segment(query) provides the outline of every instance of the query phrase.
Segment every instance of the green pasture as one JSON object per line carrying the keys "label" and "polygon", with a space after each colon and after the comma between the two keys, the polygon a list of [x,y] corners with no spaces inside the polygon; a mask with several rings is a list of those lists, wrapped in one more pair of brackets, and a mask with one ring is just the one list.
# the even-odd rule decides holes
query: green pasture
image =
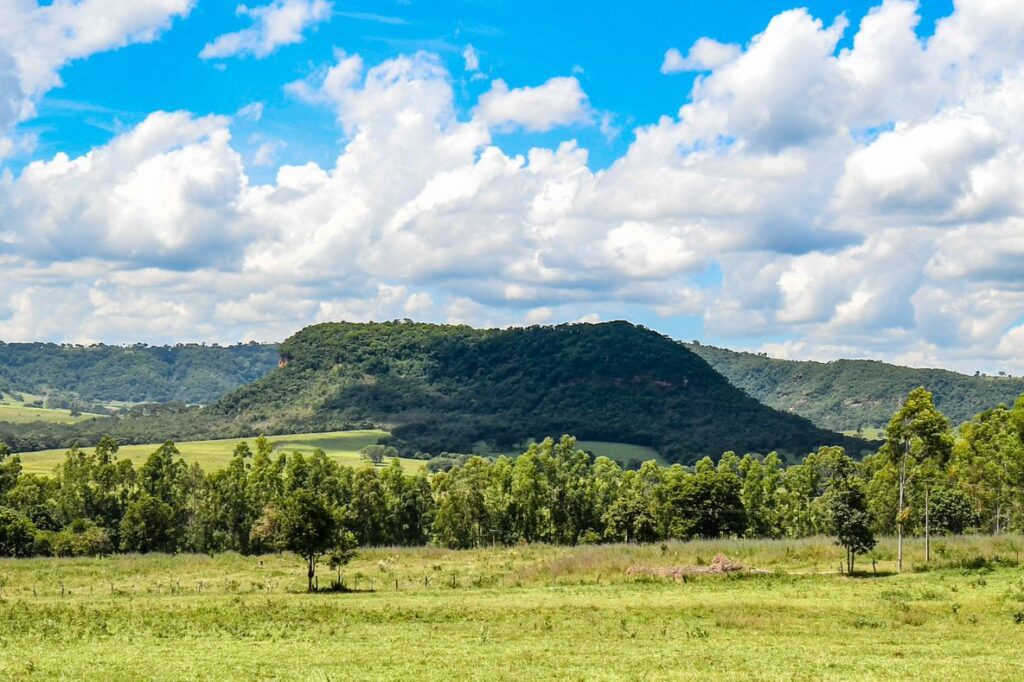
{"label": "green pasture", "polygon": [[[568,548],[541,546],[454,551],[433,548],[365,550],[342,574],[348,593],[305,594],[303,562],[291,555],[245,556],[133,555],[94,559],[0,559],[0,678],[14,680],[342,680],[346,679],[487,680],[893,680],[1016,680],[1024,677],[1024,570],[1013,564],[1018,538],[965,538],[941,541],[941,555],[926,572],[915,540],[905,574],[890,575],[893,541],[882,542],[877,569],[852,578],[828,572],[840,563],[840,550],[827,538],[795,541],[706,541],[649,546],[623,545]],[[630,576],[630,567],[700,566],[720,551],[762,572],[693,576],[686,581]],[[323,588],[332,574],[321,567],[318,581]]]}
{"label": "green pasture", "polygon": [[[327,455],[342,464],[349,465],[365,464],[358,452],[365,446],[376,443],[387,432],[374,430],[360,430],[275,436],[268,436],[278,452],[299,451],[309,455],[318,448],[324,450]],[[237,444],[245,440],[251,445],[254,438],[236,438],[175,443],[186,462],[197,462],[207,471],[223,468],[229,461]],[[49,474],[63,461],[66,450],[56,449],[19,454],[25,471],[31,473]],[[117,456],[131,460],[139,466],[160,444],[123,445]],[[414,473],[424,466],[424,461],[401,458],[400,462],[407,473]]]}
{"label": "green pasture", "polygon": [[860,430],[845,430],[841,432],[843,435],[863,438],[868,440],[881,441],[885,440],[886,436],[885,429],[874,427],[868,427]]}
{"label": "green pasture", "polygon": [[24,402],[31,402],[40,397],[26,395],[24,401],[19,401],[9,394],[0,394],[0,422],[7,422],[21,424],[36,422],[70,424],[90,419],[98,415],[86,414],[72,416],[69,410],[63,409],[53,409],[27,406]]}
{"label": "green pasture", "polygon": [[578,446],[582,449],[592,452],[595,456],[605,456],[621,464],[625,465],[635,461],[643,462],[649,460],[656,460],[660,466],[668,466],[667,461],[653,448],[642,446],[622,443],[599,441],[578,441]]}

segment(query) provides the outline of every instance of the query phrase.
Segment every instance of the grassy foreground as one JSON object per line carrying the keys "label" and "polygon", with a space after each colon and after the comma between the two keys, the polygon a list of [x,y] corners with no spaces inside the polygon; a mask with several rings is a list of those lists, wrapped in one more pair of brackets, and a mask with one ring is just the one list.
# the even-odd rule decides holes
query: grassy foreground
{"label": "grassy foreground", "polygon": [[[365,446],[376,443],[387,432],[372,430],[347,431],[273,436],[267,438],[275,444],[275,450],[282,452],[298,451],[309,454],[318,448],[324,450],[327,455],[342,464],[349,465],[365,464],[358,452]],[[205,470],[210,471],[225,467],[231,459],[235,446],[245,440],[252,446],[253,437],[215,440],[180,442],[176,444],[187,463],[198,462]],[[20,454],[25,473],[50,474],[64,459],[66,450],[57,449]],[[129,459],[136,465],[141,465],[160,444],[123,445],[118,453],[118,458]],[[400,462],[407,473],[414,473],[425,465],[425,461],[401,458]]]}
{"label": "grassy foreground", "polygon": [[[1020,679],[1024,674],[1024,570],[1014,565],[1019,538],[963,538],[941,541],[932,571],[850,578],[822,573],[839,564],[839,553],[828,539],[673,543],[661,546],[525,547],[459,551],[385,548],[365,551],[344,573],[349,593],[305,594],[301,562],[292,556],[127,556],[99,559],[0,560],[0,679],[48,679],[480,679]],[[629,575],[628,568],[706,564],[717,552],[767,572],[695,576],[684,582]],[[880,548],[879,572],[891,566],[892,541]],[[912,553],[910,564],[920,570],[922,557]]]}

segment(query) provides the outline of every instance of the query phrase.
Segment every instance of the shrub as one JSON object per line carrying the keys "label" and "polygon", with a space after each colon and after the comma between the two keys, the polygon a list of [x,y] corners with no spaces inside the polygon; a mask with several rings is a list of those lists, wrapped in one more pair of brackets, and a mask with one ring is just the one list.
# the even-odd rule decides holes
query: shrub
{"label": "shrub", "polygon": [[60,532],[52,534],[50,541],[50,549],[52,554],[56,556],[93,556],[110,553],[113,549],[110,537],[106,530],[89,520],[80,519],[75,521]]}
{"label": "shrub", "polygon": [[19,557],[29,556],[35,553],[37,529],[30,519],[22,513],[7,507],[0,507],[0,556]]}

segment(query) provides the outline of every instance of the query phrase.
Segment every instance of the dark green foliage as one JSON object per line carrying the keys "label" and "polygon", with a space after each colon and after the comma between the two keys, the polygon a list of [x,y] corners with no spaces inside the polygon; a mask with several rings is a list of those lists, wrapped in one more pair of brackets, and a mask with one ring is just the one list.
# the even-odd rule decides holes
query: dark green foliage
{"label": "dark green foliage", "polygon": [[482,447],[501,452],[524,447],[531,440],[572,432],[581,438],[653,446],[672,461],[694,462],[703,454],[716,455],[724,450],[802,452],[824,444],[842,444],[856,450],[863,444],[817,428],[800,417],[771,411],[736,389],[697,356],[663,335],[624,322],[499,330],[395,322],[378,324],[333,323],[311,326],[282,343],[280,350],[285,367],[225,397],[208,410],[223,416],[297,431],[335,428],[341,423],[364,419],[393,426],[394,443],[406,453],[454,451],[471,452]]}
{"label": "dark green foliage", "polygon": [[764,456],[725,452],[716,463],[705,457],[692,467],[648,461],[635,470],[625,470],[607,457],[592,458],[569,436],[532,443],[520,457],[447,456],[433,474],[404,475],[397,459],[384,466],[343,467],[320,451],[276,455],[266,437],[238,445],[227,469],[207,473],[185,465],[172,441],[160,446],[139,469],[117,459],[117,443],[105,437],[93,452],[72,448],[53,479],[21,474],[17,456],[0,461],[6,476],[0,504],[0,551],[9,555],[106,553],[111,547],[138,552],[294,551],[304,556],[312,583],[318,561],[341,567],[356,545],[416,545],[431,542],[448,547],[527,543],[660,542],[667,539],[734,537],[800,537],[833,532],[848,551],[846,569],[852,572],[854,557],[871,549],[874,532],[921,532],[924,515],[937,532],[958,532],[972,527],[1019,530],[1024,524],[1024,443],[1016,426],[1024,404],[984,412],[951,436],[945,417],[934,409],[927,391],[916,388],[890,422],[891,443],[860,463],[838,446],[821,447],[787,468],[775,452]]}
{"label": "dark green foliage", "polygon": [[177,546],[179,528],[176,523],[177,510],[165,501],[144,492],[140,497],[128,505],[120,525],[120,543],[122,551],[135,552],[174,552]]}
{"label": "dark green foliage", "polygon": [[969,496],[962,490],[955,488],[941,488],[931,492],[930,499],[930,522],[932,531],[936,534],[961,534],[978,525],[979,521],[978,515],[972,506]]}
{"label": "dark green foliage", "polygon": [[35,552],[36,528],[29,518],[19,511],[5,506],[0,506],[0,556],[13,557],[31,556]]}
{"label": "dark green foliage", "polygon": [[108,554],[113,551],[113,544],[108,533],[105,529],[86,519],[76,519],[64,529],[49,536],[48,541],[51,553],[55,556],[94,556]]}
{"label": "dark green foliage", "polygon": [[923,386],[933,393],[936,406],[956,424],[964,422],[980,411],[1002,404],[1011,405],[1024,391],[1024,378],[969,376],[942,369],[916,369],[867,360],[840,360],[824,363],[820,362],[779,360],[751,353],[744,353],[703,345],[686,345],[698,354],[732,383],[763,403],[776,409],[793,412],[809,419],[820,427],[838,430],[854,430],[864,427],[882,428],[914,387]]}
{"label": "dark green foliage", "polygon": [[21,465],[19,456],[11,456],[10,451],[4,443],[0,442],[0,498],[14,487],[21,472]]}
{"label": "dark green foliage", "polygon": [[50,401],[54,407],[70,407],[75,398],[86,401],[98,401],[210,403],[229,391],[264,375],[276,365],[278,359],[276,345],[250,343],[225,347],[193,344],[159,347],[142,344],[128,347],[100,345],[89,346],[41,343],[0,343],[0,387],[7,391],[15,390],[39,394],[54,394]]}

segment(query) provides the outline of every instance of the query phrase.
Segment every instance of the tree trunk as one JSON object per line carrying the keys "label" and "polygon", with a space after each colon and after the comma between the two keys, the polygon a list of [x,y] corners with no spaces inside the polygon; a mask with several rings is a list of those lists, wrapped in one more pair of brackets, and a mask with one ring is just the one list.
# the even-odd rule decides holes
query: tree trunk
{"label": "tree trunk", "polygon": [[925,491],[925,562],[930,563],[930,531],[929,516],[930,488],[926,486]]}
{"label": "tree trunk", "polygon": [[908,437],[905,442],[905,450],[901,461],[899,479],[899,498],[897,519],[898,541],[898,550],[897,563],[898,572],[902,572],[903,560],[903,518],[905,487],[906,471],[906,461],[909,455],[910,445],[910,441]]}
{"label": "tree trunk", "polygon": [[855,554],[852,550],[848,550],[848,574],[852,576],[854,571]]}
{"label": "tree trunk", "polygon": [[308,557],[308,592],[310,593],[314,592],[314,585],[315,565],[314,558],[312,555]]}

